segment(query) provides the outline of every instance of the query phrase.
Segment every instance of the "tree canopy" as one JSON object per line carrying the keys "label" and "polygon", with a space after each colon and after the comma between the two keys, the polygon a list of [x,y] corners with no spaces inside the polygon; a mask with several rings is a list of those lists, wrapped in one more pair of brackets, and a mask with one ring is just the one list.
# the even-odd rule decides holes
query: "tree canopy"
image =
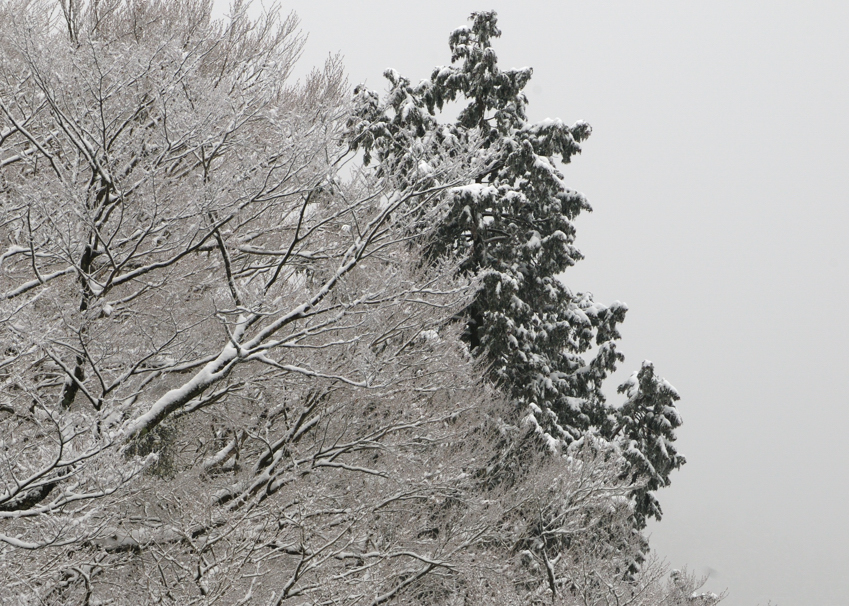
{"label": "tree canopy", "polygon": [[[609,406],[602,389],[604,381],[624,358],[617,348],[618,328],[628,308],[622,303],[601,304],[588,293],[573,293],[564,283],[564,272],[583,257],[575,246],[574,218],[591,207],[584,196],[568,187],[558,164],[568,164],[592,129],[581,120],[570,126],[557,119],[530,124],[526,116],[527,98],[523,90],[533,74],[530,68],[502,71],[491,43],[501,35],[494,12],[473,13],[471,26],[458,28],[449,37],[452,65],[434,68],[430,78],[415,85],[391,70],[386,73],[391,89],[382,103],[374,93],[359,90],[358,120],[353,123],[354,145],[363,149],[366,163],[375,162],[383,174],[390,174],[401,183],[412,183],[443,162],[453,162],[460,148],[470,177],[444,194],[436,231],[425,236],[429,256],[460,252],[463,258],[461,271],[482,278],[473,301],[465,310],[467,341],[475,354],[487,359],[491,376],[522,407],[531,407],[535,420],[551,440],[567,445],[592,431],[624,448],[634,476],[650,478],[638,501],[636,520],[644,527],[646,515],[660,518],[662,512],[652,491],[669,484],[669,473],[685,463],[674,447],[675,430],[681,422],[674,405],[679,396],[669,383],[658,377],[649,361],[619,390],[629,392],[626,406]],[[436,114],[451,100],[464,103],[455,121],[441,124]]]}
{"label": "tree canopy", "polygon": [[[296,18],[271,9],[254,21],[239,1],[225,20],[212,20],[210,0],[2,1],[0,7],[0,587],[1,604],[584,604],[714,604],[717,598],[693,593],[699,581],[682,572],[666,583],[663,563],[645,556],[644,515],[660,515],[652,494],[683,461],[673,448],[676,392],[646,363],[622,389],[628,401],[618,409],[606,405],[599,386],[621,357],[615,348],[624,305],[603,306],[565,288],[559,275],[579,258],[571,220],[588,205],[581,195],[566,188],[552,155],[568,161],[590,130],[587,125],[527,124],[523,90],[531,71],[501,72],[490,44],[498,34],[494,13],[475,13],[472,26],[451,34],[452,64],[417,86],[392,72],[387,98],[357,87],[352,98],[338,57],[297,83],[290,74],[303,42]],[[470,102],[455,122],[440,124],[435,114],[450,99]],[[363,150],[369,166],[357,166],[357,150]]]}

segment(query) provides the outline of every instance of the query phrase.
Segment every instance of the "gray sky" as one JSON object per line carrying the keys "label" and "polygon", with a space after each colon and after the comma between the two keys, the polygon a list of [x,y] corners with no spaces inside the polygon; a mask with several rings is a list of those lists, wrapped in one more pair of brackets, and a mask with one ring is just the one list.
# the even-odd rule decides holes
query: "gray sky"
{"label": "gray sky", "polygon": [[631,308],[623,330],[624,378],[647,357],[682,394],[679,446],[689,462],[659,496],[666,516],[651,528],[653,548],[673,565],[712,573],[708,588],[730,590],[726,605],[832,606],[849,602],[849,444],[845,437],[849,413],[844,382],[849,364],[849,236],[849,68],[849,3],[842,1],[559,1],[433,0],[426,3],[368,0],[290,0],[282,5],[296,11],[310,37],[301,68],[322,63],[328,52],[342,51],[351,79],[384,92],[383,70],[389,66],[416,81],[450,60],[446,36],[474,10],[497,9],[503,36],[496,46],[502,68],[534,66],[534,76],[528,88],[531,119],[587,120],[595,129],[582,154],[565,171],[570,185],[586,194],[596,211],[578,220],[578,245],[587,259],[566,274],[571,289],[592,291],[600,301],[624,300]]}

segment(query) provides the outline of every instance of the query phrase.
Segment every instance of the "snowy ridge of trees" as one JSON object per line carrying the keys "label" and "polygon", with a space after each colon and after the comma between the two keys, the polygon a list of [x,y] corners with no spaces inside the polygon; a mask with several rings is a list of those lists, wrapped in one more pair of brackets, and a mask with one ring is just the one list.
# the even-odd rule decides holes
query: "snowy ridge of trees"
{"label": "snowy ridge of trees", "polygon": [[[557,183],[560,208],[577,209],[586,205],[539,150],[551,144],[568,156],[587,129],[554,122],[527,126],[518,96],[531,72],[494,74],[513,100],[496,110],[498,127],[524,141],[518,148],[480,125],[492,120],[487,100],[466,111],[464,128],[438,124],[431,112],[454,90],[485,98],[454,68],[444,68],[424,97],[393,73],[391,103],[360,89],[352,102],[338,58],[296,84],[288,78],[303,43],[295,18],[271,9],[254,21],[238,1],[227,20],[211,20],[211,1],[99,0],[3,0],[0,4],[0,591],[1,604],[602,604],[715,604],[716,598],[694,594],[698,581],[682,572],[664,583],[665,567],[644,552],[639,511],[674,467],[675,392],[646,365],[626,387],[628,402],[610,422],[574,424],[553,401],[572,403],[578,418],[601,407],[587,396],[609,368],[598,362],[595,379],[556,369],[544,374],[544,355],[510,343],[576,342],[564,359],[575,361],[592,334],[612,342],[623,309],[570,297],[568,317],[537,320],[534,303],[520,297],[529,282],[508,257],[535,268],[547,262],[543,250],[558,256],[538,287],[563,294],[551,271],[575,258],[572,223],[550,207],[556,230],[519,234],[469,250],[469,224],[489,234],[502,227],[502,215],[480,210],[506,202],[521,213],[528,193],[500,176],[519,151],[536,166],[526,187]],[[488,12],[451,38],[455,59],[476,54],[496,23]],[[342,177],[358,146],[378,162]],[[509,388],[511,372],[536,372],[525,393]],[[489,360],[480,351],[497,352],[495,335],[504,336],[504,353]],[[493,318],[524,330],[495,332]]]}

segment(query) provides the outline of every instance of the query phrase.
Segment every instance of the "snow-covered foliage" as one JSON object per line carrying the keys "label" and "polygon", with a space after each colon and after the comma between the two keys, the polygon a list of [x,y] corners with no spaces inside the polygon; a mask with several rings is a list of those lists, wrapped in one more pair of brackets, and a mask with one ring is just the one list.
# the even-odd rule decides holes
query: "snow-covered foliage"
{"label": "snow-covered foliage", "polygon": [[[591,207],[583,195],[567,187],[558,164],[568,163],[592,130],[582,120],[570,126],[556,119],[533,124],[526,119],[527,99],[523,91],[531,76],[531,68],[501,71],[491,42],[500,35],[494,12],[473,13],[471,26],[456,29],[449,38],[452,65],[435,68],[430,78],[415,85],[390,69],[386,74],[392,88],[382,102],[377,94],[358,89],[357,119],[350,122],[352,144],[364,150],[366,162],[376,162],[379,171],[405,184],[419,180],[423,164],[433,169],[462,156],[468,179],[446,191],[440,200],[437,231],[429,230],[422,239],[433,259],[450,252],[463,255],[462,271],[481,280],[473,303],[466,310],[467,328],[466,339],[475,354],[486,359],[491,368],[490,376],[510,394],[520,408],[530,407],[530,418],[550,444],[567,445],[592,430],[628,452],[632,478],[644,477],[649,482],[640,491],[636,518],[642,527],[646,516],[660,517],[660,508],[651,491],[669,483],[669,473],[685,461],[674,449],[674,428],[681,424],[674,409],[675,391],[646,389],[623,408],[607,405],[601,386],[623,358],[617,348],[618,328],[628,310],[623,303],[601,304],[588,293],[573,293],[562,281],[563,272],[582,258],[575,241],[574,218]],[[438,112],[450,101],[466,102],[454,123],[439,123]],[[633,408],[657,410],[664,422],[635,412]],[[431,226],[432,215],[420,224]]]}
{"label": "snow-covered foliage", "polygon": [[[634,475],[634,453],[670,452],[674,392],[647,370],[629,388],[617,442],[589,425],[552,432],[562,420],[549,395],[583,384],[562,401],[587,415],[594,379],[569,378],[547,385],[554,372],[529,344],[600,335],[609,343],[623,309],[569,294],[570,323],[559,320],[557,303],[544,323],[523,293],[532,278],[550,284],[555,304],[567,291],[540,269],[546,252],[575,259],[570,224],[556,210],[586,205],[577,193],[547,211],[563,233],[516,229],[508,242],[463,235],[478,223],[490,231],[508,226],[498,212],[525,213],[536,184],[507,184],[508,145],[482,127],[491,108],[463,115],[475,128],[440,127],[430,114],[443,88],[427,99],[399,90],[392,114],[364,90],[355,114],[338,60],[296,84],[287,77],[303,43],[295,19],[272,10],[253,22],[239,1],[225,21],[212,21],[210,1],[101,0],[97,2],[0,1],[0,591],[0,604],[595,604],[662,604],[678,594],[662,585],[663,565],[643,559],[644,539],[633,527],[638,490],[653,490],[665,476]],[[492,352],[512,334],[518,345],[505,345],[496,375],[507,382],[521,346],[538,383],[507,402],[469,351],[464,309],[505,325],[475,328]],[[517,127],[524,105],[510,103],[496,123],[525,147],[555,142],[565,151],[585,127]],[[354,156],[351,133],[382,160],[377,170],[340,171]],[[455,53],[476,53],[485,30],[455,34]],[[527,77],[491,71],[515,99]],[[518,310],[512,315],[480,295],[500,288]],[[379,143],[391,133],[409,149],[403,154]],[[477,219],[471,224],[456,209],[462,202]],[[468,260],[475,244],[487,262]],[[461,76],[446,67],[445,82]]]}
{"label": "snow-covered foliage", "polygon": [[660,506],[652,492],[669,484],[669,473],[684,464],[684,457],[678,453],[673,443],[675,439],[674,430],[682,424],[674,402],[680,398],[672,385],[655,374],[653,364],[645,360],[641,368],[617,389],[629,398],[617,412],[617,426],[613,432],[624,447],[625,456],[631,463],[631,473],[635,480],[642,477],[646,484],[636,492],[637,505],[636,512],[638,524],[643,526],[646,516],[661,517]]}

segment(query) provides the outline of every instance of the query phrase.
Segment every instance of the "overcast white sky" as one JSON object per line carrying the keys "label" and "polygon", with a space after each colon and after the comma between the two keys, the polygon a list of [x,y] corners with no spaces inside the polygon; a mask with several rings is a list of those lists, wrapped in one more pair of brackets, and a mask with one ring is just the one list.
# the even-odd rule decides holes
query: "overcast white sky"
{"label": "overcast white sky", "polygon": [[503,36],[496,46],[502,68],[533,66],[535,75],[528,88],[531,119],[587,120],[595,129],[582,154],[565,171],[571,185],[586,194],[596,211],[578,221],[578,245],[587,258],[565,276],[573,290],[591,290],[600,301],[623,300],[631,307],[623,332],[624,378],[647,357],[681,392],[684,423],[678,443],[689,461],[659,497],[666,516],[651,528],[653,548],[673,564],[711,573],[710,589],[730,589],[726,605],[833,606],[849,604],[849,451],[846,377],[849,364],[849,203],[849,1],[716,0],[660,1],[466,1],[290,0],[282,5],[297,12],[310,39],[300,67],[320,64],[329,52],[342,51],[351,79],[383,92],[382,71],[389,66],[416,81],[450,60],[446,36],[474,10],[497,9]]}

